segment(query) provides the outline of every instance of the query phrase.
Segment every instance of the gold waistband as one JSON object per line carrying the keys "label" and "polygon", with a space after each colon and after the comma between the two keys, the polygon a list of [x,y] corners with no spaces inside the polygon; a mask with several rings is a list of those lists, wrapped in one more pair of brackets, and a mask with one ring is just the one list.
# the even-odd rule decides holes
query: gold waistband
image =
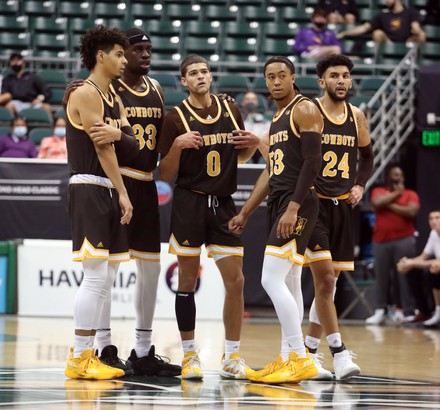
{"label": "gold waistband", "polygon": [[350,194],[348,193],[335,197],[331,197],[322,195],[318,193],[317,192],[317,196],[322,199],[328,199],[333,200],[335,199],[340,200],[344,200],[349,198]]}

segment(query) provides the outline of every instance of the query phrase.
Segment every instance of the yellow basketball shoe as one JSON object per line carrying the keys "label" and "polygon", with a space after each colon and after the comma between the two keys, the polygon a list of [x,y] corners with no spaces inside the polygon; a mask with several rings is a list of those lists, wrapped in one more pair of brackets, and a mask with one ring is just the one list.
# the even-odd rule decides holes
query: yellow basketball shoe
{"label": "yellow basketball shoe", "polygon": [[219,372],[220,376],[227,379],[242,379],[246,380],[248,374],[254,372],[245,362],[243,358],[241,358],[238,352],[233,352],[228,360],[225,360],[223,355],[222,366]]}
{"label": "yellow basketball shoe", "polygon": [[276,361],[274,361],[266,365],[262,370],[250,372],[246,375],[248,380],[250,380],[256,382],[262,382],[264,377],[278,370],[283,367],[284,363],[283,359],[282,359],[281,355],[279,355]]}
{"label": "yellow basketball shoe", "polygon": [[298,357],[297,353],[293,352],[289,352],[289,361],[284,362],[282,367],[278,370],[262,378],[262,382],[268,384],[293,383],[299,383],[300,381],[312,378],[318,374],[318,370],[309,352],[306,358]]}
{"label": "yellow basketball shoe", "polygon": [[103,364],[95,354],[93,349],[83,351],[79,357],[75,358],[73,356],[73,348],[71,348],[70,353],[65,372],[66,376],[72,379],[91,379],[104,380],[122,377],[125,375],[124,371],[120,369],[111,367]]}
{"label": "yellow basketball shoe", "polygon": [[182,371],[181,375],[182,379],[203,379],[204,375],[202,369],[200,359],[197,352],[187,352],[184,356],[182,363]]}

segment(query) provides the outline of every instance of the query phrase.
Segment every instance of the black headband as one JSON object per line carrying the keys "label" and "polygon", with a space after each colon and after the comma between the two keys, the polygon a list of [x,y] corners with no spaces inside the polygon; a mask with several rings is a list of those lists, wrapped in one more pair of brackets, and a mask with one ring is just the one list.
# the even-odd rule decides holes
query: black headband
{"label": "black headband", "polygon": [[151,44],[151,40],[148,34],[144,33],[139,33],[128,38],[130,45],[132,45],[141,42],[150,42]]}

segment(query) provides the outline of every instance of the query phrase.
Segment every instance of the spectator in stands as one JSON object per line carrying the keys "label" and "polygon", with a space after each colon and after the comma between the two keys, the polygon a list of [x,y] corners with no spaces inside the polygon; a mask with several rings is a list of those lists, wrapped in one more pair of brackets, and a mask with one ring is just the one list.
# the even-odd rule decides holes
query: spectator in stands
{"label": "spectator in stands", "polygon": [[373,40],[377,43],[382,43],[387,41],[398,42],[410,42],[420,44],[426,41],[426,34],[422,29],[420,23],[420,15],[415,9],[404,7],[401,0],[386,0],[388,11],[382,11],[375,16],[371,22],[367,22],[348,30],[338,33],[338,38],[361,35],[371,31]]}
{"label": "spectator in stands", "polygon": [[9,59],[9,66],[12,72],[3,79],[0,97],[0,105],[4,106],[8,109],[16,116],[22,109],[31,108],[44,108],[51,116],[51,106],[47,102],[51,95],[51,91],[48,87],[37,75],[25,70],[25,61],[20,53],[12,53]]}
{"label": "spectator in stands", "polygon": [[400,260],[397,266],[399,272],[403,273],[407,273],[416,268],[428,268],[431,274],[431,282],[435,306],[434,314],[427,320],[423,321],[424,326],[432,326],[440,323],[440,209],[429,212],[429,223],[431,230],[428,240],[422,253],[418,256],[414,258],[409,258],[405,257]]}
{"label": "spectator in stands", "polygon": [[377,187],[372,190],[371,201],[376,217],[373,233],[373,241],[376,278],[376,309],[374,315],[366,319],[366,324],[380,324],[384,322],[389,299],[389,293],[392,288],[394,295],[394,301],[399,309],[394,317],[398,321],[404,321],[404,314],[401,307],[409,308],[411,304],[407,280],[404,275],[399,275],[396,281],[396,267],[399,260],[405,256],[413,258],[416,254],[415,223],[415,218],[420,208],[420,202],[419,197],[415,191],[407,189],[404,184],[404,172],[398,165],[391,165],[387,173],[387,185],[383,187]]}
{"label": "spectator in stands", "polygon": [[317,7],[324,10],[328,13],[327,21],[331,24],[355,24],[358,14],[357,6],[355,0],[319,0]]}
{"label": "spectator in stands", "polygon": [[318,8],[314,10],[311,19],[313,26],[311,27],[303,27],[297,34],[293,48],[293,52],[303,57],[320,59],[319,58],[328,56],[332,54],[342,54],[342,46],[334,31],[326,28],[327,20],[327,11]]}
{"label": "spectator in stands", "polygon": [[55,120],[53,131],[53,135],[43,138],[40,145],[39,155],[38,156],[39,158],[54,159],[67,159],[66,136],[66,122],[64,118],[60,117]]}
{"label": "spectator in stands", "polygon": [[[271,122],[272,121],[267,120],[261,112],[258,112],[259,104],[259,100],[257,94],[251,91],[246,93],[243,97],[241,104],[241,109],[242,116],[244,120],[245,129],[257,135],[262,138],[265,133],[268,132]],[[251,159],[251,162],[258,163],[261,157],[262,157],[260,151],[257,150]]]}
{"label": "spectator in stands", "polygon": [[34,142],[28,139],[28,132],[26,120],[18,116],[11,121],[11,131],[10,133],[0,137],[0,157],[17,158],[32,158],[37,157],[37,149]]}

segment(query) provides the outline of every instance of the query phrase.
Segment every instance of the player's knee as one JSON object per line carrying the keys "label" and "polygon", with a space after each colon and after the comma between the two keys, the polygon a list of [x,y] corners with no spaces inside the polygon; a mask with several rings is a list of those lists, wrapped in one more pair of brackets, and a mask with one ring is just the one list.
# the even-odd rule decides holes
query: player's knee
{"label": "player's knee", "polygon": [[320,277],[316,284],[316,290],[318,294],[322,297],[332,297],[335,284],[335,278],[334,273],[333,271],[329,271],[324,275],[320,276]]}
{"label": "player's knee", "polygon": [[244,280],[244,275],[240,272],[235,275],[231,278],[224,282],[226,292],[227,296],[239,297],[243,294],[244,284],[245,278]]}

